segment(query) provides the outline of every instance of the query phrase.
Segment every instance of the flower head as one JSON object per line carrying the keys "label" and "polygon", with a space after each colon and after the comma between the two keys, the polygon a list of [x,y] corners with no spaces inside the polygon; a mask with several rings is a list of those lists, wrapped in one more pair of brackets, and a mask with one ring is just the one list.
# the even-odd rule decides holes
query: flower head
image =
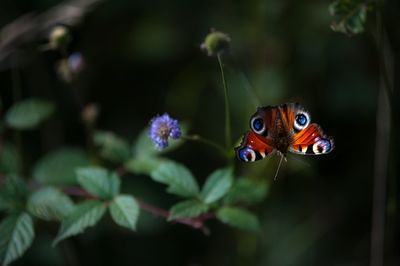
{"label": "flower head", "polygon": [[70,32],[69,31],[67,27],[60,25],[59,25],[52,28],[49,34],[49,44],[51,49],[57,50],[66,51],[67,47],[71,40]]}
{"label": "flower head", "polygon": [[178,120],[173,119],[166,113],[161,116],[158,115],[151,120],[149,133],[150,137],[155,145],[157,149],[162,150],[168,146],[168,138],[177,139],[181,136],[181,131],[180,126]]}
{"label": "flower head", "polygon": [[211,29],[209,34],[206,37],[204,41],[201,45],[200,48],[206,52],[208,56],[213,56],[221,54],[225,52],[229,47],[230,42],[231,40],[229,36],[222,32],[214,30],[216,29]]}

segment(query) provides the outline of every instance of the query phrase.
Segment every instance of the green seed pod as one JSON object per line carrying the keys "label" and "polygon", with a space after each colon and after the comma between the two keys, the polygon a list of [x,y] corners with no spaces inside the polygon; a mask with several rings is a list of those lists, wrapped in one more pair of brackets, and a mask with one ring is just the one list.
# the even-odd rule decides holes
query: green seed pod
{"label": "green seed pod", "polygon": [[201,45],[200,48],[206,52],[208,56],[213,56],[221,54],[227,51],[228,48],[231,40],[229,36],[226,34],[222,32],[211,29],[209,34],[206,37],[204,41]]}

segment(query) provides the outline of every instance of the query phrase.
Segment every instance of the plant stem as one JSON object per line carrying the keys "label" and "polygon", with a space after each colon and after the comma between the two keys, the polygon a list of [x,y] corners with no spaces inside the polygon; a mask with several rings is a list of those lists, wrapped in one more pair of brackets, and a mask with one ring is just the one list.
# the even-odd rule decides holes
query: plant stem
{"label": "plant stem", "polygon": [[224,148],[218,144],[208,139],[207,139],[195,134],[196,135],[185,135],[181,137],[182,139],[192,141],[196,141],[201,143],[206,144],[216,149],[220,152],[225,156],[226,154],[226,152]]}
{"label": "plant stem", "polygon": [[[12,80],[13,98],[14,104],[18,102],[22,98],[21,85],[21,81],[20,74],[18,68],[18,62],[16,57],[17,55],[16,54],[13,58],[12,75]],[[24,174],[23,155],[22,135],[20,131],[21,130],[16,129],[14,131],[14,139],[18,156],[18,173],[20,174]]]}
{"label": "plant stem", "polygon": [[230,113],[228,96],[226,79],[225,78],[224,70],[221,55],[217,54],[218,61],[221,73],[222,80],[224,89],[224,93],[225,111],[225,138],[226,150],[230,149],[231,147],[231,128]]}
{"label": "plant stem", "polygon": [[[183,224],[202,231],[204,234],[208,234],[209,232],[208,228],[204,224],[205,221],[214,217],[214,215],[210,213],[207,213],[194,218],[182,218],[171,221],[172,223],[176,223]],[[141,209],[159,217],[163,218],[168,219],[169,215],[169,212],[165,210],[152,205],[140,199],[135,197],[135,198],[139,205],[140,209]],[[69,187],[62,190],[64,193],[73,196],[77,196],[89,199],[94,199],[98,198],[85,190],[79,187]]]}
{"label": "plant stem", "polygon": [[380,76],[377,108],[376,127],[375,160],[372,214],[371,237],[370,264],[372,266],[384,265],[384,240],[386,211],[387,185],[388,166],[390,147],[391,113],[391,107],[390,99],[391,91],[388,76],[385,57],[385,52],[390,52],[385,44],[385,33],[382,18],[381,10],[383,1],[378,0],[376,9],[377,27],[376,43],[378,52],[380,59],[379,64]]}

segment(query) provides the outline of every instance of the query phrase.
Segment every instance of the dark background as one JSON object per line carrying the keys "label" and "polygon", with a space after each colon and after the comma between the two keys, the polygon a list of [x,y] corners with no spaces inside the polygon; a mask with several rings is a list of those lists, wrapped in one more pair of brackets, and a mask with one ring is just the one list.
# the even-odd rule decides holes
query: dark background
{"label": "dark background", "polygon": [[[232,115],[232,136],[237,140],[248,128],[248,120],[257,107],[247,88],[252,88],[262,106],[297,101],[310,111],[313,121],[321,125],[327,134],[334,137],[336,148],[330,155],[315,157],[290,156],[282,168],[277,182],[272,181],[277,164],[276,157],[249,165],[236,162],[236,173],[270,180],[268,196],[264,202],[252,208],[261,220],[262,232],[258,235],[235,230],[216,221],[210,221],[211,235],[207,236],[182,225],[172,225],[142,212],[137,233],[114,226],[109,216],[99,225],[79,236],[64,241],[56,248],[50,248],[59,224],[41,222],[36,224],[36,238],[31,248],[15,265],[288,265],[365,265],[369,264],[377,100],[379,84],[378,53],[370,32],[351,37],[330,30],[331,17],[328,12],[329,1],[250,0],[246,1],[141,1],[120,0],[101,2],[83,18],[82,22],[71,28],[73,40],[68,50],[82,52],[87,66],[79,77],[68,83],[61,80],[54,69],[61,55],[55,52],[35,52],[33,48],[45,43],[45,32],[27,46],[29,52],[22,57],[30,58],[19,67],[23,97],[37,96],[55,101],[57,112],[39,131],[23,133],[27,170],[47,151],[66,145],[85,147],[86,137],[80,118],[82,106],[95,101],[102,107],[98,128],[113,131],[130,140],[134,139],[155,114],[167,112],[180,120],[191,122],[191,131],[224,144],[224,109],[222,83],[216,58],[207,56],[198,49],[211,26],[226,33],[232,38],[230,53],[224,54]],[[387,216],[385,238],[385,265],[399,265],[398,214],[397,155],[392,152],[388,185]],[[201,181],[215,169],[224,165],[223,159],[211,149],[196,143],[187,143],[168,156],[187,165]],[[154,183],[146,176],[129,175],[123,182],[123,190],[140,196],[160,207],[167,208],[178,199],[164,192],[164,186]],[[2,0],[0,4],[0,25],[5,25],[26,12],[42,12],[61,1],[49,0]],[[396,56],[399,33],[396,1],[388,1],[385,7],[384,20]],[[5,109],[12,104],[12,73],[6,66],[0,73],[0,87]],[[374,12],[368,14],[368,19],[374,20]]]}

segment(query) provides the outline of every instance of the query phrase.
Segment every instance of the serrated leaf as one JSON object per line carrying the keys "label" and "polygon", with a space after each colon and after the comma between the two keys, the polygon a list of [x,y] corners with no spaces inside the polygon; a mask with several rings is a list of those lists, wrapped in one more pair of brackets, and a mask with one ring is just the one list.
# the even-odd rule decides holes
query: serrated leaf
{"label": "serrated leaf", "polygon": [[225,169],[220,169],[213,172],[207,179],[205,183],[201,192],[201,197],[204,202],[208,204],[212,203],[218,200],[224,196],[229,190],[232,184],[233,178],[233,173],[231,168],[223,168]]}
{"label": "serrated leaf", "polygon": [[268,186],[266,181],[258,181],[247,178],[241,178],[236,180],[229,191],[224,198],[224,204],[252,204],[260,202],[266,197],[268,190]]}
{"label": "serrated leaf", "polygon": [[60,220],[66,217],[73,209],[74,205],[71,199],[60,191],[54,188],[50,187],[46,187],[32,193],[28,201],[27,208],[30,213],[35,216],[44,220],[49,220],[47,221],[56,220]]}
{"label": "serrated leaf", "polygon": [[103,199],[110,199],[114,197],[119,192],[120,186],[120,182],[118,177],[114,173],[110,176],[107,170],[103,168],[99,167],[87,167],[83,168],[76,169],[77,179],[79,184],[90,193]]}
{"label": "serrated leaf", "polygon": [[119,194],[120,190],[121,180],[117,174],[118,173],[113,172],[109,177],[110,188],[109,190],[110,198],[111,198]]}
{"label": "serrated leaf", "polygon": [[31,98],[15,103],[7,112],[5,117],[7,125],[15,129],[33,129],[50,116],[54,109],[54,105],[48,101],[39,99]]}
{"label": "serrated leaf", "polygon": [[170,211],[170,215],[167,220],[173,220],[181,218],[190,218],[199,216],[199,215],[208,211],[209,207],[208,205],[198,200],[186,200],[188,201],[183,201],[176,204],[171,207]]}
{"label": "serrated leaf", "polygon": [[151,173],[151,178],[155,181],[168,185],[167,192],[178,195],[184,197],[196,197],[199,193],[199,188],[197,182],[191,172],[184,166],[175,162],[171,162],[165,163],[159,166],[159,168],[155,170]]}
{"label": "serrated leaf", "polygon": [[3,220],[0,225],[0,261],[3,265],[7,265],[13,261],[21,256],[29,247],[31,245],[34,238],[34,234],[33,223],[31,217],[26,213],[21,213],[19,214],[14,214],[10,215]]}
{"label": "serrated leaf", "polygon": [[73,185],[77,183],[75,169],[89,164],[89,160],[86,153],[82,150],[77,148],[71,148],[65,147],[49,153],[42,158],[35,166],[33,172],[33,176],[35,180],[41,183],[45,184],[58,186],[67,185]]}
{"label": "serrated leaf", "polygon": [[115,197],[109,206],[111,215],[113,219],[117,224],[121,226],[126,227],[132,230],[136,230],[136,226],[139,215],[139,210],[140,212],[139,206],[136,201],[132,196],[126,195],[120,195]]}
{"label": "serrated leaf", "polygon": [[150,175],[151,172],[155,170],[162,164],[171,161],[169,160],[164,158],[158,157],[135,157],[130,159],[124,164],[124,165],[127,170],[132,173],[137,174],[141,174]]}
{"label": "serrated leaf", "polygon": [[100,155],[104,158],[117,163],[123,162],[129,158],[130,154],[130,148],[128,143],[123,139],[111,132],[97,131],[94,135],[94,143],[100,147]]}
{"label": "serrated leaf", "polygon": [[27,198],[29,194],[28,188],[23,180],[17,176],[11,175],[6,178],[5,183],[0,186],[0,210],[11,210],[9,211],[23,210],[26,204]]}
{"label": "serrated leaf", "polygon": [[331,25],[332,30],[350,35],[358,34],[364,32],[367,14],[368,6],[368,2],[361,0],[336,0],[330,4],[329,9],[330,13],[335,18]]}
{"label": "serrated leaf", "polygon": [[216,214],[218,219],[222,222],[224,223],[243,230],[254,231],[259,231],[260,227],[258,219],[255,215],[243,209],[234,207],[224,207],[220,209],[219,209]]}
{"label": "serrated leaf", "polygon": [[87,228],[95,225],[102,217],[106,209],[105,204],[99,201],[94,200],[90,200],[82,203],[76,206],[72,212],[62,221],[61,227],[56,238],[52,244],[55,245],[62,240],[68,237],[76,235],[81,233]]}
{"label": "serrated leaf", "polygon": [[5,175],[18,172],[19,160],[16,149],[15,148],[11,143],[5,143],[1,146],[0,153],[0,173],[1,173]]}
{"label": "serrated leaf", "polygon": [[[134,157],[152,157],[156,156],[161,155],[174,150],[180,146],[184,143],[184,139],[170,140],[168,147],[162,150],[157,150],[154,145],[149,136],[149,128],[147,127],[138,136],[136,141],[133,146],[132,150],[133,150]],[[183,122],[184,123],[180,123],[180,127],[183,135],[187,133],[189,128],[188,124]]]}

